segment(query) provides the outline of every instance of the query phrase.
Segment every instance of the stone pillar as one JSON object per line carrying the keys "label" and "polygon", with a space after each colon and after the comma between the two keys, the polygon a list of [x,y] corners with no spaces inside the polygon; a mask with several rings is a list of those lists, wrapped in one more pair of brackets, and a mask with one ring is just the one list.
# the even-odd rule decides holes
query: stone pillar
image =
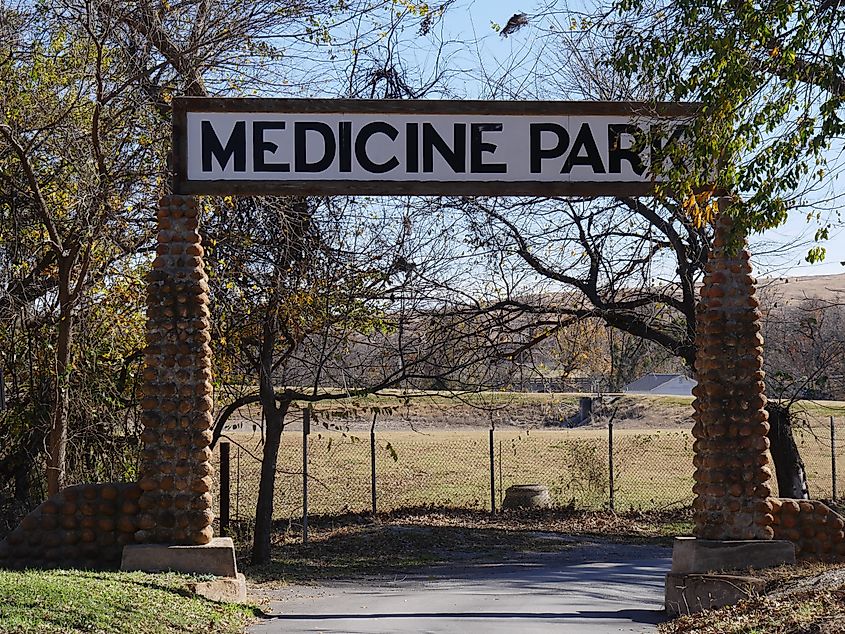
{"label": "stone pillar", "polygon": [[144,445],[139,485],[142,490],[136,542],[170,544],[206,544],[212,539],[211,454],[212,398],[210,332],[207,277],[203,268],[203,250],[197,230],[197,198],[170,194],[159,201],[157,255],[148,278],[147,341],[144,375],[144,396],[141,402]]}
{"label": "stone pillar", "polygon": [[696,342],[697,347],[696,368],[698,384],[695,389],[694,462],[695,468],[694,503],[695,535],[700,538],[720,540],[769,539],[773,537],[773,507],[767,436],[769,427],[765,393],[759,304],[755,296],[755,280],[751,275],[748,251],[743,248],[733,252],[729,249],[730,222],[722,218],[717,224],[713,248],[708,262],[697,313]]}

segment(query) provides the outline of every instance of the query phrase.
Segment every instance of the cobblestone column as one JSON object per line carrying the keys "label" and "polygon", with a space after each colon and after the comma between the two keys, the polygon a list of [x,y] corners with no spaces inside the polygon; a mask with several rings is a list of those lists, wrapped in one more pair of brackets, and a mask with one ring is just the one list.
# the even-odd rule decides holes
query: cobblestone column
{"label": "cobblestone column", "polygon": [[177,544],[206,544],[212,539],[211,452],[212,398],[210,332],[207,277],[203,267],[203,250],[197,230],[197,198],[189,196],[169,195],[159,200],[157,256],[148,280],[147,341],[144,375],[144,396],[141,402],[144,446],[142,458],[137,542]]}
{"label": "cobblestone column", "polygon": [[750,255],[744,248],[733,254],[727,247],[731,226],[727,219],[718,220],[713,248],[708,262],[697,313],[696,366],[698,384],[694,390],[695,400],[694,451],[695,535],[700,538],[724,540],[773,538],[773,507],[767,436],[769,427],[765,393],[759,304],[755,296],[755,279],[751,276]]}

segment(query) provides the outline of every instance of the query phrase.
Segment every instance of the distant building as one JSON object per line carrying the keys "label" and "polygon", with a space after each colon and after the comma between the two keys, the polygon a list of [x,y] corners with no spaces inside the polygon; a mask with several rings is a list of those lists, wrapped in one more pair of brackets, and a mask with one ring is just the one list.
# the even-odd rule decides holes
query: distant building
{"label": "distant building", "polygon": [[680,374],[655,374],[651,373],[644,376],[623,387],[622,392],[636,394],[668,395],[679,396],[692,396],[692,389],[698,384],[695,380]]}

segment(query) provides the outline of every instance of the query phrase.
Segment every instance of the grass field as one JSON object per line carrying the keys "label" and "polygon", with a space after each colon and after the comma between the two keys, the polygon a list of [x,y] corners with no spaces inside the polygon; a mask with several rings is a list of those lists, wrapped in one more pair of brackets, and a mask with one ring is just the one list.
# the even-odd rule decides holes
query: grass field
{"label": "grass field", "polygon": [[[428,396],[429,402],[416,401],[404,415],[405,425],[397,417],[383,422],[385,429],[376,433],[377,508],[382,511],[426,505],[489,510],[491,494],[489,429],[465,418],[475,407],[440,395]],[[622,420],[615,422],[613,450],[613,490],[615,509],[661,509],[688,504],[692,499],[692,437],[688,430],[689,397],[625,397]],[[607,427],[541,428],[507,426],[494,432],[493,475],[497,507],[508,485],[537,482],[549,486],[554,505],[603,510],[610,504],[610,471]],[[346,431],[332,431],[317,426],[309,437],[309,511],[320,515],[371,510],[370,437],[366,427],[349,425]],[[829,499],[833,492],[829,416],[837,417],[838,493],[845,489],[845,406],[841,403],[804,403],[796,407],[809,424],[799,428],[795,434],[808,472],[813,497]],[[245,518],[253,515],[258,488],[260,433],[230,432],[231,441],[231,516]],[[298,518],[302,511],[302,450],[301,429],[295,420],[284,436],[280,453],[275,505],[276,518]],[[572,407],[578,400],[573,395],[545,394],[492,394],[474,396],[486,402],[509,401],[501,415],[528,418],[553,406]],[[393,408],[396,396],[361,398],[356,406]],[[424,426],[431,419],[454,423],[450,428]],[[679,421],[660,429],[661,419]]]}
{"label": "grass field", "polygon": [[10,572],[0,570],[0,634],[75,634],[79,633],[118,634],[190,634],[194,633],[227,634],[240,633],[254,615],[252,607],[214,603],[191,594],[186,587],[191,578],[175,574],[122,573],[67,570]]}
{"label": "grass field", "polygon": [[[490,508],[490,448],[488,431],[470,432],[383,432],[376,435],[377,504],[380,510],[427,505],[467,508]],[[546,483],[556,504],[588,508],[606,508],[609,502],[609,463],[606,431],[504,431],[494,433],[493,457],[497,507],[506,488],[516,483]],[[623,430],[614,435],[615,496],[618,508],[671,506],[691,499],[692,436],[685,432],[656,432],[644,434]],[[320,432],[309,437],[309,511],[322,514],[368,510],[371,506],[371,471],[369,435]],[[277,477],[276,517],[298,516],[301,512],[302,451],[300,434],[290,434],[283,440]],[[257,496],[259,462],[245,450],[233,446],[231,486],[233,515],[250,516]],[[232,438],[248,447],[254,446],[254,439],[237,435]],[[666,469],[670,459],[675,468]]]}

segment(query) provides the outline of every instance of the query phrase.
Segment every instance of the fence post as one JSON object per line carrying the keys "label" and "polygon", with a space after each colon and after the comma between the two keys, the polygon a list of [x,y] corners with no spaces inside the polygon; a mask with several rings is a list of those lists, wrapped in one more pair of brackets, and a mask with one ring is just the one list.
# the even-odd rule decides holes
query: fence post
{"label": "fence post", "polygon": [[6,407],[6,390],[4,369],[5,361],[3,357],[0,357],[0,412],[5,411]]}
{"label": "fence post", "polygon": [[609,508],[611,512],[615,512],[615,498],[613,448],[613,421],[611,420],[608,424],[608,451],[609,473]]}
{"label": "fence post", "polygon": [[376,457],[375,448],[376,450],[375,426],[377,416],[377,412],[374,412],[373,420],[370,432],[370,447],[371,469],[371,501],[372,515],[375,517],[377,513],[377,500]]}
{"label": "fence post", "polygon": [[833,416],[830,416],[830,430],[831,452],[832,483],[832,497],[833,501],[837,501],[837,476],[836,472],[835,435],[835,420]]}
{"label": "fence post", "polygon": [[499,474],[499,499],[500,509],[503,502],[503,482],[502,459],[502,441],[500,438],[498,452]]}
{"label": "fence post", "polygon": [[308,544],[308,436],[310,432],[310,408],[304,408],[303,413],[302,448],[303,464],[303,481],[302,485],[303,505],[303,514],[302,518],[303,530],[303,544]]}
{"label": "fence post", "polygon": [[230,517],[230,443],[226,441],[220,443],[219,468],[220,472],[219,476],[220,480],[219,500],[220,514],[220,530],[221,536],[228,536],[229,531]]}
{"label": "fence post", "polygon": [[491,514],[495,514],[496,510],[495,489],[495,471],[494,448],[494,430],[492,426],[489,431],[489,455],[490,477],[491,510]]}

